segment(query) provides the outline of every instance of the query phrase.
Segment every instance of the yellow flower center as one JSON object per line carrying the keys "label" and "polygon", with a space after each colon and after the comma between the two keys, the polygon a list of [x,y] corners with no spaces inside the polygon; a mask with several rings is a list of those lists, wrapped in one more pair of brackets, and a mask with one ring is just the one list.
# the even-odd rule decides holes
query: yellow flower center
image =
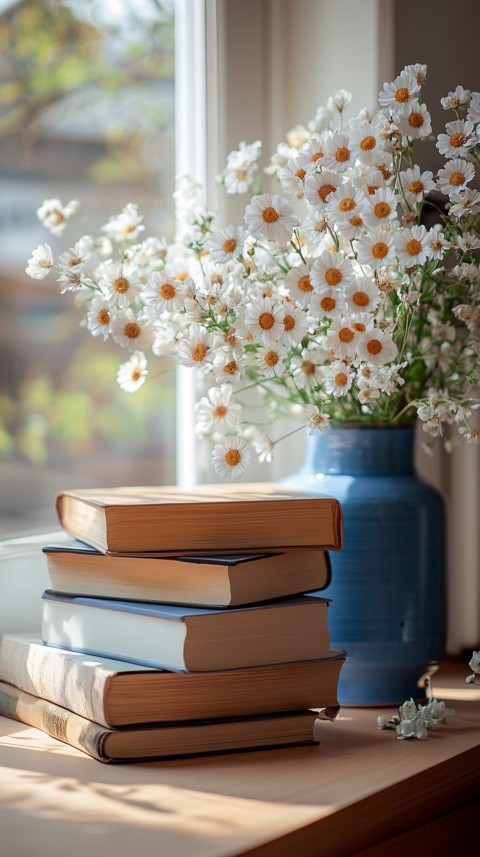
{"label": "yellow flower center", "polygon": [[198,362],[203,361],[206,355],[208,350],[206,345],[202,343],[198,343],[191,347],[191,356],[193,361]]}
{"label": "yellow flower center", "polygon": [[222,248],[225,253],[233,253],[235,250],[237,246],[237,240],[234,238],[228,238],[230,239],[226,239],[223,243]]}
{"label": "yellow flower center", "polygon": [[166,300],[170,300],[174,298],[176,294],[176,290],[174,286],[170,283],[166,283],[161,285],[160,292],[161,296]]}
{"label": "yellow flower center", "polygon": [[241,454],[239,450],[233,449],[229,449],[225,454],[224,460],[227,465],[231,467],[235,467],[237,465],[241,462]]}
{"label": "yellow flower center", "polygon": [[466,136],[462,132],[458,132],[451,135],[449,139],[450,145],[455,148],[461,147],[466,141]]}
{"label": "yellow flower center", "polygon": [[369,354],[373,355],[377,355],[381,352],[382,348],[381,342],[377,339],[370,339],[367,345],[367,350]]}
{"label": "yellow flower center", "polygon": [[217,405],[213,410],[213,416],[218,419],[224,418],[227,413],[227,409],[226,407],[222,405]]}
{"label": "yellow flower center", "polygon": [[315,374],[316,368],[315,364],[313,362],[306,360],[304,360],[301,365],[302,372],[307,376],[310,376]]}
{"label": "yellow flower center", "polygon": [[344,163],[349,160],[350,156],[350,150],[346,147],[340,147],[335,154],[335,160],[340,163]]}
{"label": "yellow flower center", "polygon": [[262,215],[263,220],[267,223],[273,223],[278,220],[280,216],[276,209],[270,206],[263,210]]}
{"label": "yellow flower center", "polygon": [[127,338],[132,339],[136,339],[141,333],[141,329],[139,325],[135,322],[128,322],[124,327],[124,333]]}
{"label": "yellow flower center", "polygon": [[457,187],[462,185],[464,181],[464,175],[462,172],[456,171],[451,174],[449,180],[449,184],[453,186]]}
{"label": "yellow flower center", "polygon": [[343,277],[341,271],[337,268],[331,268],[327,269],[325,273],[324,278],[326,282],[329,286],[336,286],[342,281]]}
{"label": "yellow flower center", "polygon": [[70,257],[68,260],[68,266],[73,267],[74,267],[82,263],[82,258],[77,256],[78,257]]}
{"label": "yellow flower center", "polygon": [[272,350],[265,353],[264,357],[264,361],[267,366],[275,366],[279,361],[279,354],[275,351]]}
{"label": "yellow flower center", "polygon": [[407,242],[406,247],[407,253],[412,256],[418,255],[422,250],[422,246],[421,242],[416,239],[412,238]]}
{"label": "yellow flower center", "polygon": [[338,372],[334,377],[335,384],[338,386],[342,386],[346,385],[348,381],[348,377],[345,372]]}
{"label": "yellow flower center", "polygon": [[304,275],[298,279],[297,283],[297,287],[301,292],[308,293],[313,291],[313,287],[312,287],[309,275]]}
{"label": "yellow flower center", "polygon": [[402,103],[406,103],[410,97],[410,93],[408,87],[400,87],[395,94],[395,98],[397,102]]}
{"label": "yellow flower center", "polygon": [[305,178],[306,172],[303,168],[299,168],[295,173],[294,176],[302,180]]}
{"label": "yellow flower center", "polygon": [[228,375],[233,375],[237,372],[238,368],[236,361],[232,360],[225,364],[223,368],[223,372]]}
{"label": "yellow flower center", "polygon": [[385,258],[388,254],[388,246],[385,242],[381,242],[381,241],[374,244],[371,249],[372,256],[376,259],[381,259]]}
{"label": "yellow flower center", "polygon": [[378,186],[372,185],[367,185],[368,189],[369,195],[372,195],[379,189]]}
{"label": "yellow flower center", "polygon": [[264,312],[259,316],[258,323],[262,330],[269,330],[273,327],[275,323],[275,319],[272,313]]}
{"label": "yellow flower center", "polygon": [[365,332],[366,328],[365,324],[364,324],[360,322],[354,322],[352,325],[353,329],[358,332],[361,333]]}
{"label": "yellow flower center", "polygon": [[375,137],[372,135],[368,135],[362,139],[360,143],[360,149],[363,151],[370,151],[375,147],[376,143]]}
{"label": "yellow flower center", "polygon": [[408,189],[411,193],[416,194],[422,193],[424,188],[423,184],[422,182],[418,180],[414,180],[408,185]]}
{"label": "yellow flower center", "polygon": [[353,340],[355,335],[353,331],[348,327],[340,329],[338,335],[339,339],[342,343],[347,344]]}
{"label": "yellow flower center", "polygon": [[321,149],[311,155],[310,160],[313,164],[314,163],[321,158],[324,157],[324,153]]}
{"label": "yellow flower center", "polygon": [[354,227],[356,228],[362,226],[363,222],[362,216],[356,215],[349,219],[349,223]]}
{"label": "yellow flower center", "polygon": [[347,212],[352,210],[355,206],[355,202],[353,198],[346,197],[341,199],[338,205],[339,210],[343,212]]}
{"label": "yellow flower center", "polygon": [[376,165],[376,169],[380,172],[385,180],[388,180],[391,176],[392,174],[390,170],[385,166],[381,164],[382,165]]}
{"label": "yellow flower center", "polygon": [[189,275],[188,271],[181,271],[179,272],[174,274],[174,278],[180,281],[180,282],[184,282],[189,276]]}
{"label": "yellow flower center", "polygon": [[383,201],[378,203],[374,207],[374,213],[377,218],[380,219],[388,217],[391,212],[391,207],[387,202]]}
{"label": "yellow flower center", "polygon": [[283,320],[284,328],[286,332],[289,332],[294,329],[296,325],[295,318],[291,315],[285,315]]}
{"label": "yellow flower center", "polygon": [[320,308],[326,312],[331,312],[336,306],[336,300],[330,296],[326,296],[321,299],[320,304]]}
{"label": "yellow flower center", "polygon": [[123,277],[119,277],[114,281],[113,286],[114,290],[118,293],[122,294],[127,292],[129,288],[129,284],[128,280]]}
{"label": "yellow flower center", "polygon": [[110,314],[107,309],[103,308],[98,312],[97,318],[98,322],[103,325],[108,325],[110,321]]}
{"label": "yellow flower center", "polygon": [[415,128],[419,128],[423,126],[425,120],[423,114],[418,112],[412,112],[408,118],[408,122],[411,127]]}
{"label": "yellow flower center", "polygon": [[318,188],[318,195],[323,202],[325,203],[330,193],[334,192],[336,188],[330,184],[324,184]]}
{"label": "yellow flower center", "polygon": [[237,169],[235,175],[237,180],[240,181],[244,181],[247,177],[247,171],[243,169]]}
{"label": "yellow flower center", "polygon": [[358,291],[353,294],[352,300],[354,304],[360,307],[364,307],[368,305],[369,301],[369,297],[367,293],[363,291]]}
{"label": "yellow flower center", "polygon": [[135,382],[139,380],[141,376],[141,371],[139,367],[137,367],[132,370],[131,375],[131,380]]}

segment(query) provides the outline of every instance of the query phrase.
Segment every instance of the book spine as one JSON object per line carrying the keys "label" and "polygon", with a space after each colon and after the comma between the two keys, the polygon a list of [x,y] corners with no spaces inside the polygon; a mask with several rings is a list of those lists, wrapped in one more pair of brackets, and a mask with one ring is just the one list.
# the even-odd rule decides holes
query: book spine
{"label": "book spine", "polygon": [[102,750],[108,732],[105,728],[61,707],[22,691],[10,685],[0,682],[0,714],[28,725],[39,729],[50,736],[86,753],[99,761],[109,761]]}
{"label": "book spine", "polygon": [[57,704],[101,725],[109,727],[109,723],[104,710],[104,702],[109,675],[99,665],[82,663],[65,652],[37,644],[30,644],[26,641],[5,636],[0,639],[0,680],[12,685],[24,691]]}

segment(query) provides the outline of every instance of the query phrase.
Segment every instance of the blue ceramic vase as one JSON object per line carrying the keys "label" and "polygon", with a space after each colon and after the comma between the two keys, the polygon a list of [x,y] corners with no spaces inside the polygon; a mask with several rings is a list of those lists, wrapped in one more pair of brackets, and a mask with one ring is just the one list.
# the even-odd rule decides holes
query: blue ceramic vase
{"label": "blue ceramic vase", "polygon": [[392,427],[338,425],[308,440],[305,460],[300,472],[281,481],[295,488],[333,496],[343,504],[344,546],[340,552],[331,552],[332,582],[322,594],[330,598],[329,619],[332,647],[347,650],[348,657],[340,677],[339,696],[340,703],[363,705],[399,704],[410,697],[420,699],[425,696],[420,680],[444,656],[446,637],[446,519],[444,502],[440,494],[417,477],[414,470],[414,428],[410,426]]}

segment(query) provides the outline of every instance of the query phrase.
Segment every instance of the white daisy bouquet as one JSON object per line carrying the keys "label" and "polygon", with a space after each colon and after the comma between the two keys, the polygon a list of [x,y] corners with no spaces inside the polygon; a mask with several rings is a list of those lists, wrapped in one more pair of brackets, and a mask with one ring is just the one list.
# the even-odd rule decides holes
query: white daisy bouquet
{"label": "white daisy bouquet", "polygon": [[[455,442],[450,425],[471,442],[480,440],[470,416],[480,402],[474,389],[479,380],[480,330],[480,193],[471,187],[480,155],[480,93],[458,87],[441,101],[453,116],[435,142],[446,163],[435,175],[415,164],[416,145],[432,136],[430,114],[420,98],[427,68],[419,64],[407,67],[379,93],[379,109],[345,118],[351,95],[340,89],[307,125],[292,129],[265,169],[276,192],[262,193],[260,178],[261,142],[243,143],[231,154],[219,179],[227,193],[249,194],[242,225],[219,225],[202,200],[201,188],[186,177],[180,180],[175,196],[178,217],[186,226],[180,241],[170,245],[159,237],[143,237],[143,218],[132,203],[103,227],[100,235],[85,235],[55,262],[49,244],[35,249],[26,272],[40,280],[55,267],[62,292],[72,291],[84,314],[82,323],[93,336],[112,338],[132,356],[119,368],[118,381],[125,390],[134,392],[148,377],[147,354],[172,356],[177,363],[200,370],[202,387],[196,409],[198,434],[213,441],[213,466],[219,475],[235,478],[243,474],[253,448],[262,460],[269,460],[278,439],[270,428],[282,414],[294,418],[296,428],[319,432],[329,423],[399,424],[419,418],[428,437],[444,434],[449,445]],[[38,216],[53,233],[61,233],[78,206],[47,199]]]}

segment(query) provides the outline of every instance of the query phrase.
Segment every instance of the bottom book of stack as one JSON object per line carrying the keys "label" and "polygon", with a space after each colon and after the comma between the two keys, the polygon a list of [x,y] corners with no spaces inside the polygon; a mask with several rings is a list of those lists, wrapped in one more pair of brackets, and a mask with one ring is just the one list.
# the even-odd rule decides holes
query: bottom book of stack
{"label": "bottom book of stack", "polygon": [[314,734],[314,724],[321,708],[323,717],[334,719],[338,710],[337,693],[339,675],[346,654],[332,651],[325,659],[202,673],[176,673],[125,662],[45,646],[40,639],[14,634],[3,636],[0,641],[0,714],[33,726],[104,762],[136,761],[279,746],[319,743]]}

